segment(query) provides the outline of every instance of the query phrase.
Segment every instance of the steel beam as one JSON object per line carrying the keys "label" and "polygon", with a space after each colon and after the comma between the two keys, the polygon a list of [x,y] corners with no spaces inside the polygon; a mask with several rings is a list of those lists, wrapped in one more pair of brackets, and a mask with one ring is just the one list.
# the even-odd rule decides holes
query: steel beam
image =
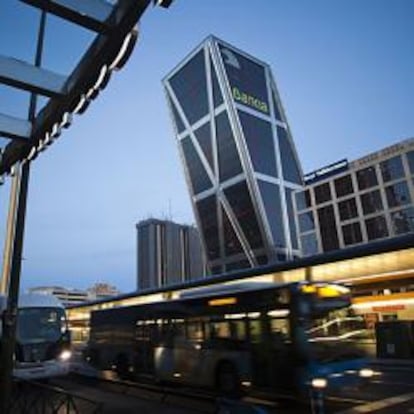
{"label": "steel beam", "polygon": [[17,118],[0,113],[0,136],[11,138],[21,138],[26,139],[30,138],[31,134],[32,126],[31,122],[24,119]]}
{"label": "steel beam", "polygon": [[15,140],[9,143],[6,147],[0,162],[0,175],[8,172],[15,163],[27,157],[31,147],[38,145],[40,139],[44,137],[45,132],[50,130],[55,122],[60,120],[64,112],[71,112],[79,101],[81,95],[87,93],[93,81],[95,82],[103,65],[111,63],[117,55],[126,36],[134,27],[152,0],[119,0],[109,18],[117,26],[106,35],[99,34],[85,53],[80,61],[68,78],[64,87],[65,93],[60,99],[52,98],[36,117],[33,123],[31,138],[27,143]]}
{"label": "steel beam", "polygon": [[20,0],[25,3],[41,9],[78,25],[99,33],[107,32],[112,26],[108,21],[108,19],[114,8],[111,4],[103,0]]}
{"label": "steel beam", "polygon": [[41,95],[49,97],[60,97],[63,93],[65,83],[67,79],[66,77],[55,73],[48,70],[36,67],[20,60],[4,56],[0,56],[0,82],[10,86],[29,91]]}

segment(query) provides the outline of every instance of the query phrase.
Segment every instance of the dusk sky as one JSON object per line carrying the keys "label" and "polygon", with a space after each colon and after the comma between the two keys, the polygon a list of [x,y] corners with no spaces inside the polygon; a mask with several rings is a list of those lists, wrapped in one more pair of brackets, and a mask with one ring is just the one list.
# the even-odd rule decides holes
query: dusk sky
{"label": "dusk sky", "polygon": [[[41,285],[87,288],[96,282],[107,282],[126,292],[136,289],[136,222],[149,217],[169,218],[182,223],[193,223],[194,219],[162,86],[161,79],[208,35],[212,34],[270,64],[277,84],[304,171],[308,172],[343,158],[352,160],[414,135],[414,0],[176,0],[168,10],[150,7],[140,21],[140,36],[133,54],[124,69],[114,75],[106,88],[82,116],[75,117],[72,126],[47,150],[32,163],[26,226],[21,285],[23,289]],[[40,12],[16,0],[0,0],[0,54],[33,62],[36,30]],[[44,67],[68,75],[92,38],[92,33],[50,16],[46,33]],[[28,95],[0,85],[0,113],[23,117],[27,116]],[[2,253],[8,206],[10,181],[8,177],[0,190],[0,232]],[[8,141],[0,139],[2,147]]]}

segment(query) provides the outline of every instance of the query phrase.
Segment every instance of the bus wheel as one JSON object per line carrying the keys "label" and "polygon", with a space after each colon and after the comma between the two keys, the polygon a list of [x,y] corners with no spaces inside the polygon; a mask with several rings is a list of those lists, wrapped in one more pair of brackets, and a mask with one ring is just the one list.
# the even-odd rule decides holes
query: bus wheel
{"label": "bus wheel", "polygon": [[222,362],[218,367],[216,375],[216,386],[221,395],[232,397],[236,397],[239,396],[240,392],[239,380],[237,371],[233,364],[229,362]]}

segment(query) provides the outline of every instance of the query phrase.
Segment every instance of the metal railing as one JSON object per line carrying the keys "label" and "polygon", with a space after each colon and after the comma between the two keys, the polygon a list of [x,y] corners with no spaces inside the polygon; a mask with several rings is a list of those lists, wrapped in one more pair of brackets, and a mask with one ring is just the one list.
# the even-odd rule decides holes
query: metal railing
{"label": "metal railing", "polygon": [[13,396],[6,414],[99,414],[103,412],[103,404],[93,400],[55,386],[32,381],[24,381],[20,380],[13,383]]}

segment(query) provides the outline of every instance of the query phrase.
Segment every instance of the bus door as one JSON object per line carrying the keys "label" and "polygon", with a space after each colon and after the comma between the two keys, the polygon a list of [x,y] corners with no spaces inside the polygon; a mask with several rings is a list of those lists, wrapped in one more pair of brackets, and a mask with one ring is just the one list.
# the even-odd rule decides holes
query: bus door
{"label": "bus door", "polygon": [[136,354],[134,363],[136,372],[138,374],[147,374],[152,375],[154,372],[154,349],[159,340],[159,327],[156,321],[138,321],[136,329]]}
{"label": "bus door", "polygon": [[252,370],[253,384],[258,387],[285,388],[286,384],[289,388],[290,378],[290,364],[289,325],[288,320],[285,316],[280,317],[278,313],[277,318],[274,314],[281,311],[269,311],[271,312],[253,313],[248,314],[248,326],[249,340],[251,348],[252,362]]}
{"label": "bus door", "polygon": [[180,335],[176,335],[174,339],[174,349],[175,371],[174,375],[177,380],[190,381],[196,384],[203,383],[203,378],[204,360],[203,356],[204,330],[203,322],[198,319],[196,320],[187,320],[184,331]]}

